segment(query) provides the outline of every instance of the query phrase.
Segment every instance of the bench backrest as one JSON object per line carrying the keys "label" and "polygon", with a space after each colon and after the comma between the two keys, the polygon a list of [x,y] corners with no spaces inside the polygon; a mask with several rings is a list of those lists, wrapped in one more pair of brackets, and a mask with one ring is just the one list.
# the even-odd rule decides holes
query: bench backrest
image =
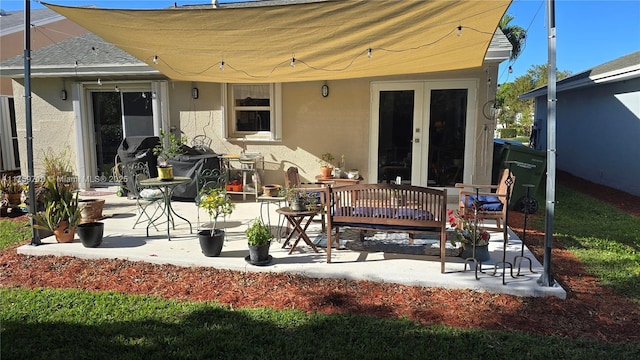
{"label": "bench backrest", "polygon": [[446,190],[442,190],[417,186],[389,184],[358,184],[354,185],[335,187],[329,187],[325,190],[326,194],[326,207],[328,223],[359,223],[415,227],[445,227],[447,219],[446,213],[447,199]]}

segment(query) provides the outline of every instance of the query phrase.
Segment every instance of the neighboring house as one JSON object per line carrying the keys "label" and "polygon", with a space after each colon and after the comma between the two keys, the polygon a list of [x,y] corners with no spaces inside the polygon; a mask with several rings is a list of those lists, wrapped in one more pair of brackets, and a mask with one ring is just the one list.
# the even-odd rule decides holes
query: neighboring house
{"label": "neighboring house", "polygon": [[[635,195],[640,196],[640,128],[640,50],[569,77],[557,82],[556,129],[557,168],[592,182],[609,186]],[[534,136],[534,149],[547,150],[547,86],[522,94],[520,99],[535,99]]]}
{"label": "neighboring house", "polygon": [[[12,88],[12,79],[8,77],[0,77],[0,171],[20,170],[20,159],[18,151],[18,144],[14,106],[14,100]],[[40,9],[31,11],[31,49],[38,49],[80,34],[87,33],[88,31],[71,21],[49,9]],[[0,62],[24,54],[24,11],[14,11],[6,12],[0,9]],[[46,26],[47,31],[41,31],[41,26]]]}
{"label": "neighboring house", "polygon": [[[407,183],[452,188],[455,182],[490,182],[491,176],[494,119],[483,116],[483,106],[495,97],[498,63],[509,58],[511,47],[505,36],[496,29],[481,66],[455,71],[382,76],[332,80],[267,83],[232,83],[179,81],[170,78],[92,33],[72,38],[32,52],[33,131],[37,174],[39,153],[47,148],[57,152],[69,147],[83,189],[109,180],[115,150],[123,137],[135,135],[157,136],[160,130],[182,132],[189,140],[205,136],[210,148],[217,153],[239,153],[245,146],[248,151],[258,151],[265,155],[264,183],[283,183],[286,168],[296,166],[305,180],[313,180],[319,173],[318,160],[323,153],[330,152],[338,159],[344,154],[347,169],[359,169],[366,182],[394,181],[399,175]],[[21,57],[2,61],[2,74],[13,77],[15,94],[21,97],[25,91]],[[23,108],[17,106],[19,134],[26,132]],[[325,84],[329,89],[327,96],[321,91]],[[66,90],[67,98],[62,100],[61,90]],[[20,142],[21,151],[25,151],[25,142]]]}

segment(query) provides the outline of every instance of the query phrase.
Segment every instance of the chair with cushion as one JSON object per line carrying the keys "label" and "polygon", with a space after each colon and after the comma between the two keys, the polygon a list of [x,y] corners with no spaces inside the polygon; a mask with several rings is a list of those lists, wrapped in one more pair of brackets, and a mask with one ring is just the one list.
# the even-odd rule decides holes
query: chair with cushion
{"label": "chair with cushion", "polygon": [[140,181],[150,178],[150,173],[148,163],[144,162],[134,162],[126,164],[129,175],[132,179],[131,196],[136,199],[139,214],[133,226],[134,229],[140,223],[152,224],[157,231],[156,224],[152,221],[160,216],[156,216],[159,210],[163,209],[164,199],[162,191],[158,188],[150,188],[140,185]]}
{"label": "chair with cushion", "polygon": [[[503,226],[506,226],[507,198],[507,179],[509,176],[509,170],[505,169],[502,173],[497,185],[490,185],[468,184],[456,183],[454,187],[460,188],[459,199],[459,211],[461,215],[474,215],[474,210],[473,206],[477,198],[478,210],[478,218],[483,219],[482,228],[491,229],[503,230]],[[495,227],[488,226],[483,222],[488,219],[497,221]],[[515,175],[511,174],[512,187],[515,182]]]}
{"label": "chair with cushion", "polygon": [[[202,192],[212,188],[225,189],[227,181],[227,174],[226,170],[220,169],[202,169],[196,173],[196,192],[195,203],[197,207],[197,228],[200,229],[200,201],[202,194]],[[226,216],[223,218],[223,222],[226,221]]]}

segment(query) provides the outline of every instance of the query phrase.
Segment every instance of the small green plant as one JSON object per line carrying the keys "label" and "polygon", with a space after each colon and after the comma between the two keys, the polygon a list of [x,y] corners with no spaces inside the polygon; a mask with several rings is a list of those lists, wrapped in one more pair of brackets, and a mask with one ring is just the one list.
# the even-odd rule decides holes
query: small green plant
{"label": "small green plant", "polygon": [[158,157],[158,162],[160,166],[168,166],[167,162],[171,159],[175,158],[184,153],[183,146],[187,141],[187,137],[179,137],[172,133],[167,133],[160,129],[160,144],[153,148],[153,154]]}
{"label": "small green plant", "polygon": [[270,230],[270,227],[262,222],[258,217],[252,223],[247,229],[245,233],[247,237],[249,246],[253,246],[268,245],[273,237]]}
{"label": "small green plant", "polygon": [[213,221],[213,225],[211,229],[211,235],[213,235],[215,228],[216,230],[218,216],[224,215],[222,216],[230,215],[233,211],[236,205],[231,202],[224,189],[218,188],[210,188],[208,189],[204,189],[200,194],[198,202],[199,207],[206,210],[210,217]]}
{"label": "small green plant", "polygon": [[327,153],[322,154],[320,159],[319,161],[322,167],[333,167],[333,161],[335,160],[334,156],[330,153],[327,152]]}
{"label": "small green plant", "polygon": [[56,229],[63,220],[69,224],[65,232],[69,232],[79,224],[81,220],[81,215],[82,207],[79,206],[78,197],[78,192],[72,190],[70,185],[59,182],[55,179],[51,178],[46,178],[44,186],[45,190],[43,194],[45,211],[34,215],[34,228],[52,231]]}

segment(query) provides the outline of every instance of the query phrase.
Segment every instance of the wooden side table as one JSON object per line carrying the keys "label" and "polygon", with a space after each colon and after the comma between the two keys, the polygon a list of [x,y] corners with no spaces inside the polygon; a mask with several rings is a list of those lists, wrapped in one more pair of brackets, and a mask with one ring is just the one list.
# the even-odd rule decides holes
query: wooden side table
{"label": "wooden side table", "polygon": [[318,253],[318,249],[314,243],[310,239],[306,233],[306,231],[314,216],[318,214],[319,210],[303,211],[294,211],[288,207],[284,207],[276,210],[279,214],[283,215],[288,222],[293,226],[293,230],[288,235],[288,236],[284,242],[282,248],[286,247],[293,236],[297,231],[298,235],[288,254],[291,254],[301,239],[308,245],[312,247],[315,252]]}

